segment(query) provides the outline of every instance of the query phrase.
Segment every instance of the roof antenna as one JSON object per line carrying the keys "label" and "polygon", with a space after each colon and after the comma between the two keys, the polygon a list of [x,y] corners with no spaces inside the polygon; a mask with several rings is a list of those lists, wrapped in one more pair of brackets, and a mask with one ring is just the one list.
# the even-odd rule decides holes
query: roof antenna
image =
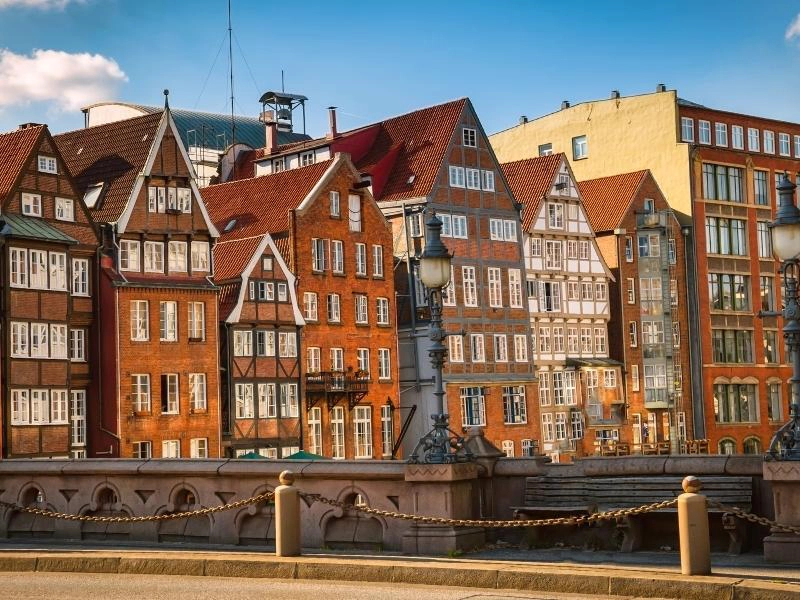
{"label": "roof antenna", "polygon": [[281,89],[282,93],[285,93],[284,74],[284,71],[285,70],[281,69]]}
{"label": "roof antenna", "polygon": [[165,111],[169,111],[169,100],[168,102],[169,90],[164,88],[163,93],[165,98],[164,107]]}
{"label": "roof antenna", "polygon": [[[233,69],[232,46],[232,30],[231,7],[231,0],[228,0],[228,23],[229,45],[230,84],[231,88],[231,148],[235,148],[236,140],[235,135],[234,99],[234,78]],[[236,170],[235,149],[232,151],[233,162],[232,178],[236,180]]]}

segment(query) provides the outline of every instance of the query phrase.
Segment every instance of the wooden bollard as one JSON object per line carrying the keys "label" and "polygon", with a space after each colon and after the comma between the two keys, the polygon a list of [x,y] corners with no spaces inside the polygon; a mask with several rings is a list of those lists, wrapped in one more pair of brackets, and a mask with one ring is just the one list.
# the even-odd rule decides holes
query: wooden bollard
{"label": "wooden bollard", "polygon": [[298,489],[293,486],[294,480],[294,474],[287,469],[280,474],[279,479],[281,485],[275,488],[274,495],[275,508],[276,556],[284,557],[301,556],[300,499]]}
{"label": "wooden bollard", "polygon": [[681,573],[685,575],[706,575],[711,574],[709,526],[706,496],[698,493],[701,488],[701,482],[697,477],[687,476],[682,483],[684,493],[678,497],[677,504],[680,545]]}

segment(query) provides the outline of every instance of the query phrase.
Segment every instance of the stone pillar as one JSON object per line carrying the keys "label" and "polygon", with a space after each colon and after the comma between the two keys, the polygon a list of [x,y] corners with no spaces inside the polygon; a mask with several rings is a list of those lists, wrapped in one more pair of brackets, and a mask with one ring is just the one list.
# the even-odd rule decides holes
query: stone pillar
{"label": "stone pillar", "polygon": [[[764,479],[771,482],[774,502],[775,521],[782,525],[800,527],[800,461],[770,461],[763,464]],[[800,564],[800,535],[789,533],[773,532],[764,539],[764,556],[767,561],[777,563]]]}
{"label": "stone pillar", "polygon": [[[405,467],[405,481],[410,484],[411,499],[408,508],[414,514],[455,519],[473,519],[479,517],[475,513],[473,500],[478,478],[478,466],[474,463],[457,463],[453,464],[410,464]],[[468,550],[482,546],[485,541],[485,530],[481,528],[422,524],[412,523],[409,528],[403,535],[403,552],[407,554],[417,554],[440,555],[460,550]]]}

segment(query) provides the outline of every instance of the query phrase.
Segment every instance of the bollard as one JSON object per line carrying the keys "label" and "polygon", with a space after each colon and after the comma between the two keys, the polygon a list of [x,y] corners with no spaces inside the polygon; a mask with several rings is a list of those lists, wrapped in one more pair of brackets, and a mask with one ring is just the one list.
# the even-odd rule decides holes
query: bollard
{"label": "bollard", "polygon": [[707,575],[711,573],[709,527],[706,497],[698,493],[701,488],[701,482],[697,477],[689,476],[682,481],[683,493],[678,497],[677,504],[680,545],[681,571],[682,575]]}
{"label": "bollard", "polygon": [[281,485],[274,489],[276,546],[276,556],[284,557],[301,556],[300,504],[300,498],[297,488],[293,486],[294,480],[294,474],[287,469],[280,474],[279,479]]}

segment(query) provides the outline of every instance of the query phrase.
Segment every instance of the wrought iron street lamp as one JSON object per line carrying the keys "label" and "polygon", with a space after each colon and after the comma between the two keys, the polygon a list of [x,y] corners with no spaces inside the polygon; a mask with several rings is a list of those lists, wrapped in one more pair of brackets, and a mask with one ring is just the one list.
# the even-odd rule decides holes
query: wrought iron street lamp
{"label": "wrought iron street lamp", "polygon": [[770,444],[768,456],[776,460],[800,460],[800,305],[798,295],[798,272],[800,268],[800,210],[796,205],[794,199],[795,187],[785,173],[778,186],[779,202],[775,220],[770,224],[770,229],[773,253],[782,264],[781,268],[784,282],[784,307],[781,314],[784,320],[783,334],[792,360],[793,372],[791,380],[792,392],[790,400],[790,420],[777,431]]}
{"label": "wrought iron street lamp", "polygon": [[442,221],[437,217],[433,209],[427,209],[427,213],[425,246],[419,262],[419,277],[428,292],[427,297],[430,313],[430,322],[429,335],[431,342],[428,352],[434,372],[434,382],[435,412],[431,416],[435,427],[420,439],[409,460],[412,463],[432,463],[437,464],[471,461],[472,456],[464,446],[464,439],[449,429],[449,418],[444,405],[443,367],[447,353],[447,349],[444,343],[447,337],[442,324],[442,290],[450,282],[452,256],[441,240]]}

